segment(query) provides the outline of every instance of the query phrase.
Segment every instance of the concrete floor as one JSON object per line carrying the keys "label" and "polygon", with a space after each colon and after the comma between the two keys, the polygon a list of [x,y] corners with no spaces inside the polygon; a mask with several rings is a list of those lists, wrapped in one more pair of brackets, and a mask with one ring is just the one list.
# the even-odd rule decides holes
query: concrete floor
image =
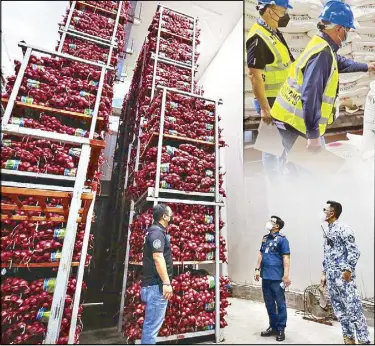
{"label": "concrete floor", "polygon": [[[227,318],[228,326],[224,330],[225,339],[224,344],[275,344],[276,342],[274,337],[265,338],[260,336],[260,332],[264,330],[268,327],[268,316],[264,304],[248,300],[231,298],[230,301],[232,305],[228,307],[228,314]],[[286,340],[282,343],[293,344],[342,344],[341,328],[338,322],[334,322],[334,326],[328,326],[314,322],[302,319],[302,313],[292,309],[288,309],[288,319],[286,331]],[[370,337],[373,344],[374,341],[374,328],[370,326]]]}
{"label": "concrete floor", "polygon": [[[223,344],[276,344],[275,337],[264,338],[260,336],[260,332],[264,330],[268,327],[268,316],[264,304],[248,300],[232,298],[230,300],[231,305],[228,308],[228,315],[226,319],[228,323],[228,327],[223,330],[224,339]],[[334,326],[328,326],[314,322],[307,321],[302,319],[302,313],[292,309],[288,309],[288,320],[286,332],[286,340],[282,343],[291,344],[342,344],[341,328],[338,322],[334,322]],[[83,332],[80,339],[80,344],[125,344],[125,340],[121,337],[116,328],[109,328]],[[370,327],[371,342],[374,343],[374,328]],[[212,342],[207,342],[204,344],[212,344]]]}

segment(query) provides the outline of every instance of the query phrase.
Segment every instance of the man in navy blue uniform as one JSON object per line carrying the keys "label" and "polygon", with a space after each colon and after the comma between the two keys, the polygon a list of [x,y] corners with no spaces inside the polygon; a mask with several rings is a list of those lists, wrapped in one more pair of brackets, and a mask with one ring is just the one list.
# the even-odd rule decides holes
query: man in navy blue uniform
{"label": "man in navy blue uniform", "polygon": [[255,271],[255,280],[258,281],[260,276],[262,279],[262,287],[263,295],[269,318],[269,326],[267,330],[261,333],[262,337],[275,336],[277,341],[285,341],[285,330],[287,318],[287,311],[285,297],[285,288],[292,284],[289,278],[290,260],[290,251],[289,242],[285,236],[279,233],[285,224],[283,220],[277,216],[273,216],[266,224],[265,229],[270,232],[263,237]]}
{"label": "man in navy blue uniform", "polygon": [[141,344],[156,344],[156,338],[164,321],[168,300],[172,297],[173,293],[171,283],[173,271],[173,265],[169,235],[166,233],[168,224],[172,221],[173,213],[170,207],[163,204],[158,204],[154,206],[153,213],[154,224],[146,231],[143,256],[143,275],[141,293],[141,299],[146,305],[145,318],[143,326]]}

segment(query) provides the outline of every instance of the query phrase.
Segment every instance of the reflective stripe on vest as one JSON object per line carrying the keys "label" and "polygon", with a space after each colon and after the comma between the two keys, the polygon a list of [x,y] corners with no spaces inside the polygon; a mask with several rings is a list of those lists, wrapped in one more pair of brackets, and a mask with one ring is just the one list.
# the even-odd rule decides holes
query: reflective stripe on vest
{"label": "reflective stripe on vest", "polygon": [[276,97],[280,89],[284,83],[287,78],[288,74],[288,70],[290,66],[291,62],[289,52],[287,47],[281,42],[279,38],[258,23],[255,23],[249,32],[247,40],[257,34],[265,43],[270,50],[274,57],[274,60],[272,64],[267,64],[262,72],[264,77],[264,81],[266,97]]}
{"label": "reflective stripe on vest", "polygon": [[[281,97],[279,98],[278,96],[277,101],[284,109],[285,109],[296,116],[302,119],[304,119],[303,112],[303,110],[295,108],[282,98]],[[328,123],[328,119],[324,118],[320,118],[319,123],[320,124],[326,124]]]}
{"label": "reflective stripe on vest", "polygon": [[327,124],[332,124],[335,110],[335,104],[337,100],[338,80],[338,71],[336,58],[328,43],[322,38],[318,36],[314,37],[307,46],[305,50],[293,64],[290,69],[288,78],[282,86],[271,111],[271,114],[274,119],[284,122],[290,125],[300,132],[306,135],[306,126],[304,120],[304,115],[301,97],[304,76],[302,71],[311,57],[320,52],[328,46],[332,55],[332,61],[331,72],[325,89],[322,96],[321,115],[319,122],[319,128],[320,136],[324,135]]}

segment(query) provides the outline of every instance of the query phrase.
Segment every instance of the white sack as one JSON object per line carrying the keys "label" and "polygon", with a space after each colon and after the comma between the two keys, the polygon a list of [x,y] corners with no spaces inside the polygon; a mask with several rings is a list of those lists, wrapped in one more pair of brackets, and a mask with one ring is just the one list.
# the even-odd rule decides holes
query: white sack
{"label": "white sack", "polygon": [[359,25],[356,30],[360,36],[363,33],[374,33],[375,29],[375,17],[371,20],[359,22]]}
{"label": "white sack", "polygon": [[355,54],[363,54],[361,53],[367,54],[367,53],[371,54],[375,54],[375,42],[357,41],[352,43],[352,49]]}
{"label": "white sack", "polygon": [[258,2],[257,0],[245,0],[245,13],[253,14],[257,16],[259,15],[259,13],[256,9]]}
{"label": "white sack", "polygon": [[365,103],[366,99],[366,95],[364,93],[363,95],[357,96],[346,97],[340,96],[339,99],[340,103],[340,107],[349,107],[347,108],[363,107]]}
{"label": "white sack", "polygon": [[366,63],[375,62],[375,54],[363,53],[353,53],[353,60],[357,61],[355,62]]}
{"label": "white sack", "polygon": [[248,32],[252,27],[255,22],[256,22],[259,17],[259,15],[254,15],[249,13],[245,13],[245,27],[246,35],[245,40],[248,34]]}
{"label": "white sack", "polygon": [[339,92],[340,96],[345,97],[358,96],[367,94],[369,90],[369,88],[368,84],[366,85],[360,85],[360,83],[356,82],[350,82],[348,83],[340,83],[339,86]]}
{"label": "white sack", "polygon": [[375,3],[374,2],[374,0],[346,0],[345,2],[351,6],[361,6],[371,4]]}
{"label": "white sack", "polygon": [[367,96],[365,105],[364,120],[363,138],[362,147],[362,151],[374,150],[375,140],[375,80],[370,85],[371,88]]}
{"label": "white sack", "polygon": [[357,6],[359,7],[353,6],[352,9],[354,14],[355,20],[360,22],[365,21],[369,21],[374,20],[375,16],[375,4],[374,2],[371,4],[364,5],[362,6]]}
{"label": "white sack", "polygon": [[[356,32],[349,32],[348,36],[348,40],[347,42],[349,43],[356,40],[360,40],[360,35]],[[307,33],[308,36],[311,37],[311,38],[319,33],[319,30],[316,28]]]}
{"label": "white sack", "polygon": [[305,33],[285,33],[283,35],[288,44],[289,47],[301,48],[305,48],[310,41],[312,39]]}
{"label": "white sack", "polygon": [[348,43],[350,42],[343,44],[343,47],[339,48],[338,53],[340,55],[344,55],[344,56],[352,53],[353,49],[352,51],[352,43]]}
{"label": "white sack", "polygon": [[291,4],[294,8],[290,10],[290,14],[299,15],[305,15],[309,13],[310,17],[317,18],[320,14],[323,8],[323,7],[320,0],[308,0],[310,1],[302,0],[291,0]]}
{"label": "white sack", "polygon": [[354,73],[341,73],[339,76],[339,81],[341,84],[348,83],[356,82],[360,85],[364,85],[368,86],[372,79],[373,79],[368,72],[356,72]]}
{"label": "white sack", "polygon": [[311,30],[315,29],[318,22],[318,18],[314,18],[307,14],[303,15],[290,15],[290,20],[288,26],[285,28],[280,28],[280,30],[284,33],[305,33]]}
{"label": "white sack", "polygon": [[303,53],[304,49],[305,48],[298,48],[290,47],[290,50],[294,58],[295,59],[296,59]]}
{"label": "white sack", "polygon": [[373,28],[374,33],[361,33],[360,36],[361,41],[363,41],[375,43],[375,28]]}

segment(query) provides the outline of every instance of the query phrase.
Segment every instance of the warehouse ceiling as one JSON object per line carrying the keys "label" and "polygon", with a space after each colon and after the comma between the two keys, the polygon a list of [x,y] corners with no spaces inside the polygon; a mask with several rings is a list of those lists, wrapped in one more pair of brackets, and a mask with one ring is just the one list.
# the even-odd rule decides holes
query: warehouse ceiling
{"label": "warehouse ceiling", "polygon": [[124,69],[128,76],[125,80],[130,81],[132,77],[136,62],[145,38],[148,32],[148,28],[156,11],[158,3],[175,10],[199,18],[198,26],[201,30],[200,39],[201,43],[197,50],[201,53],[198,62],[199,66],[197,75],[197,79],[199,79],[216,54],[227,37],[240,19],[243,14],[243,1],[143,1],[139,1],[135,12],[136,18],[141,11],[141,24],[132,26],[130,37],[129,45],[133,44],[134,53],[127,56],[124,65]]}

